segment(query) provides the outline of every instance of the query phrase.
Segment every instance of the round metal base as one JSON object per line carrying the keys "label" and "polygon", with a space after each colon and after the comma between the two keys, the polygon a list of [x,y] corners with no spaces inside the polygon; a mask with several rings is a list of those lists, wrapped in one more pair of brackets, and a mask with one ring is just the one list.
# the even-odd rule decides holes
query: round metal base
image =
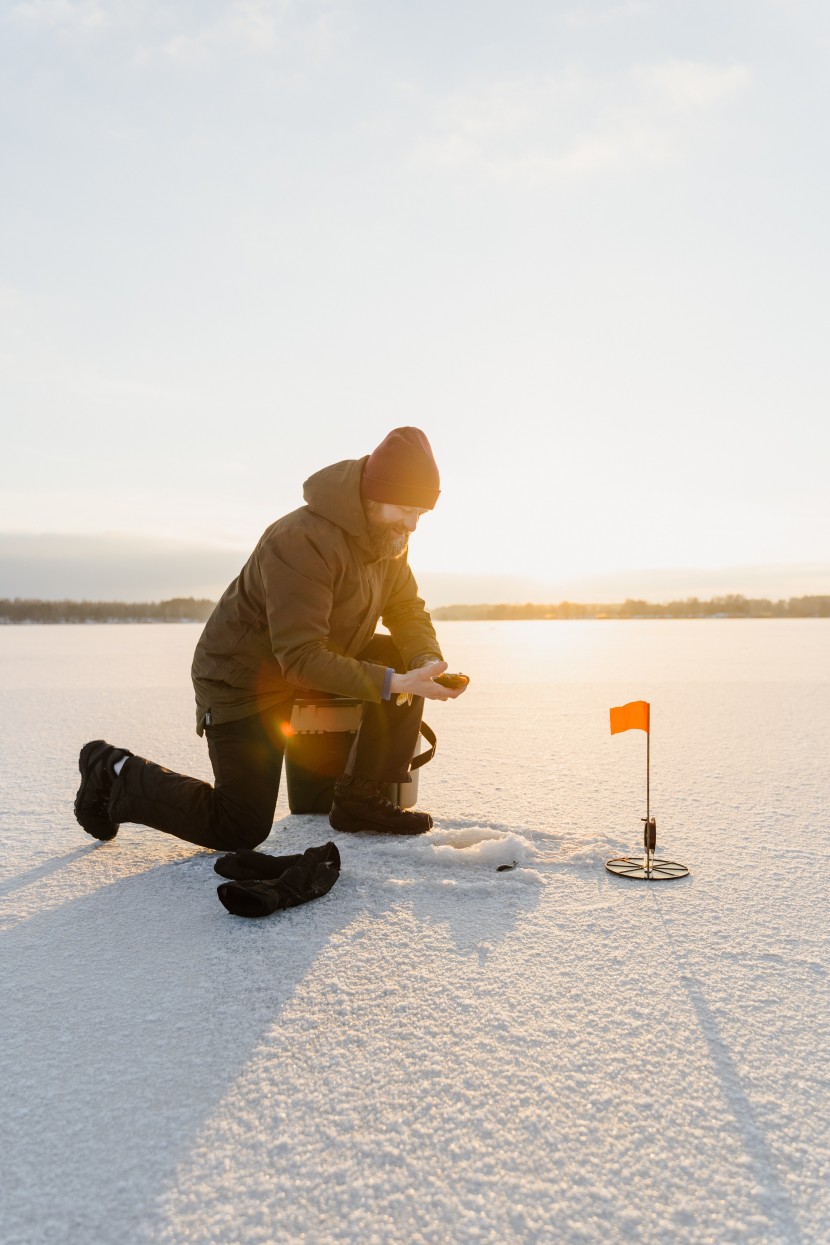
{"label": "round metal base", "polygon": [[689,870],[685,865],[675,862],[653,857],[650,863],[651,867],[648,871],[644,866],[643,856],[615,858],[606,861],[606,869],[617,876],[628,877],[637,880],[646,880],[650,881],[671,880],[684,877],[689,875]]}

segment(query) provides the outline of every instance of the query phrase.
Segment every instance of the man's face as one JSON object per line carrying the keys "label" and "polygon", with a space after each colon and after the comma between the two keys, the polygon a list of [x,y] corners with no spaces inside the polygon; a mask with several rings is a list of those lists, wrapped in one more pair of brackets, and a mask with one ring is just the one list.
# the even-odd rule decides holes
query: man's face
{"label": "man's face", "polygon": [[374,550],[378,556],[397,558],[403,556],[407,550],[409,535],[416,530],[417,524],[421,516],[426,513],[426,509],[399,506],[367,500],[365,506],[368,524]]}

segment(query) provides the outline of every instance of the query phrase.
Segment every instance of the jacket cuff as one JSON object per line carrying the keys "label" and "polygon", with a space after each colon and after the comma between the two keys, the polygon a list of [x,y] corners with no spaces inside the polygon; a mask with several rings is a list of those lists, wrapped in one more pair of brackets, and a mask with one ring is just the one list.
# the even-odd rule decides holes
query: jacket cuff
{"label": "jacket cuff", "polygon": [[411,658],[408,663],[408,669],[411,670],[421,667],[432,662],[444,660],[439,653],[432,651],[422,652]]}
{"label": "jacket cuff", "polygon": [[381,695],[382,700],[387,701],[391,698],[391,684],[394,671],[392,668],[386,668],[384,680]]}

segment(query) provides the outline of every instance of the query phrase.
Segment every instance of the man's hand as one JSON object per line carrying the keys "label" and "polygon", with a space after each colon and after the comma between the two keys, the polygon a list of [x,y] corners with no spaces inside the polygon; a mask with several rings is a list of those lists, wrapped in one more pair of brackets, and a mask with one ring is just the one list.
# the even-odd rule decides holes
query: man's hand
{"label": "man's hand", "polygon": [[390,690],[392,694],[414,695],[433,700],[446,700],[458,698],[466,689],[465,687],[454,689],[445,688],[434,682],[434,676],[448,671],[448,663],[437,660],[403,674],[395,673],[392,677]]}

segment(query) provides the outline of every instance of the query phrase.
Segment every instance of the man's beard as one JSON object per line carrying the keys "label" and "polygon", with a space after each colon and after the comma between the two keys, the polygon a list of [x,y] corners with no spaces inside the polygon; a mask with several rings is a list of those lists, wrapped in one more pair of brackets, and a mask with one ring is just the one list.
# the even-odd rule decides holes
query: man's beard
{"label": "man's beard", "polygon": [[409,533],[406,529],[397,528],[393,525],[374,523],[370,522],[368,526],[370,541],[374,555],[378,559],[395,559],[403,557],[407,553]]}
{"label": "man's beard", "polygon": [[372,499],[364,499],[364,508],[372,551],[376,559],[396,559],[405,556],[408,546],[409,530],[403,526],[381,521],[378,516],[381,512],[381,506]]}

